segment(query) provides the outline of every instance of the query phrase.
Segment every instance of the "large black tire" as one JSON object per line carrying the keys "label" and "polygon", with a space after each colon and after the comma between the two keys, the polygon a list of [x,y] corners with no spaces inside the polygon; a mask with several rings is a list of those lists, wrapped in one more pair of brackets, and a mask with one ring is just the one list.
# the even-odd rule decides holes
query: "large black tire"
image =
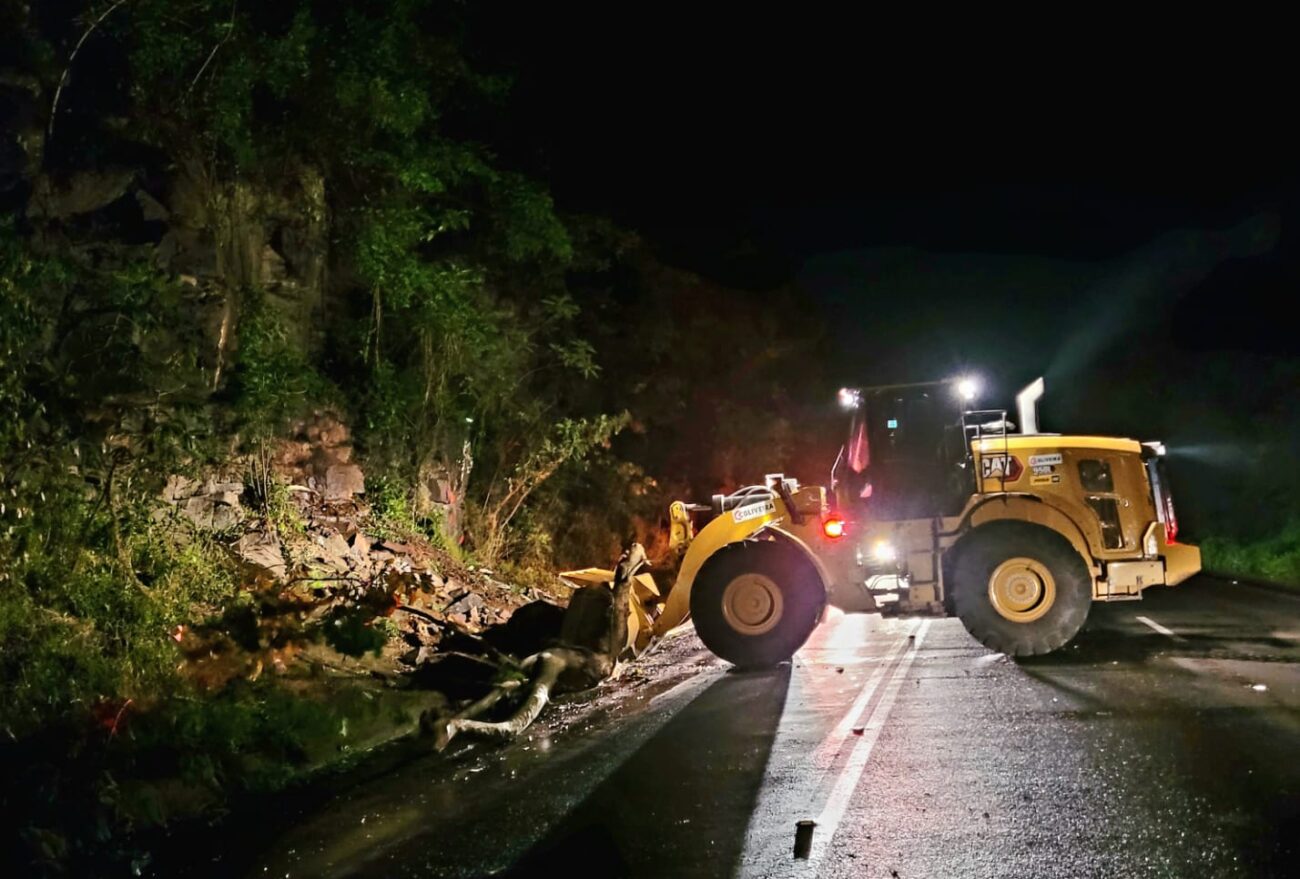
{"label": "large black tire", "polygon": [[787,660],[805,643],[818,622],[826,603],[826,590],[814,565],[798,548],[775,541],[745,541],[721,549],[707,560],[694,582],[691,595],[691,613],[699,637],[713,653],[741,667],[767,667]]}
{"label": "large black tire", "polygon": [[1047,654],[1069,643],[1086,621],[1092,602],[1092,581],[1086,562],[1066,539],[1044,527],[1015,523],[994,523],[977,528],[958,545],[951,567],[953,609],[968,631],[985,646],[1012,656],[1022,657]]}

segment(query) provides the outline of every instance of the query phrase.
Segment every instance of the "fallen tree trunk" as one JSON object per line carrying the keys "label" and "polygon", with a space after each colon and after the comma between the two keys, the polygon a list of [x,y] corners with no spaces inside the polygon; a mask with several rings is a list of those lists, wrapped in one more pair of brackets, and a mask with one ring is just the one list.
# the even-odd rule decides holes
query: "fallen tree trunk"
{"label": "fallen tree trunk", "polygon": [[495,686],[492,691],[451,718],[426,718],[421,727],[433,734],[435,748],[442,750],[462,731],[496,739],[512,739],[532,724],[554,695],[588,689],[612,675],[627,642],[630,595],[634,576],[648,563],[643,547],[635,542],[621,557],[616,568],[612,590],[603,586],[588,586],[574,593],[564,617],[560,637],[556,644],[526,658],[518,667],[531,675],[525,695],[511,717],[498,722],[489,722],[476,719],[494,707],[508,693],[519,688],[518,682],[509,682]]}

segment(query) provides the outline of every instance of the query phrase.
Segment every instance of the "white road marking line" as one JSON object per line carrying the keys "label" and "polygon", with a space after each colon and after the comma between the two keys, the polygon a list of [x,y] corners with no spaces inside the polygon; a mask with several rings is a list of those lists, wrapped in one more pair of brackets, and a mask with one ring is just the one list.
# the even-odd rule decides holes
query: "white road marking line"
{"label": "white road marking line", "polygon": [[1161,634],[1176,640],[1183,640],[1178,634],[1149,618],[1144,616],[1136,616],[1137,620],[1155,631]]}
{"label": "white road marking line", "polygon": [[810,857],[801,873],[808,875],[814,875],[834,836],[862,776],[874,746],[886,722],[907,673],[918,652],[931,621],[926,619],[917,630],[910,648],[898,664],[892,667],[892,674],[880,699],[866,720],[864,733],[853,749],[816,821],[817,825]]}
{"label": "white road marking line", "polygon": [[860,717],[878,688],[880,683],[896,658],[908,644],[906,635],[915,634],[917,628],[913,627],[911,631],[904,634],[880,660],[852,705],[841,720],[819,745],[814,755],[813,766],[825,769],[832,763],[843,742],[858,723]]}
{"label": "white road marking line", "polygon": [[[821,629],[807,649],[796,654],[787,696],[764,775],[763,785],[747,826],[743,851],[735,876],[764,875],[786,879],[806,861],[791,861],[789,841],[783,833],[777,842],[770,831],[796,817],[814,817],[832,783],[831,773],[839,756],[850,751],[843,744],[880,688],[880,684],[909,642],[907,636],[915,632],[918,622],[908,620],[897,627],[870,627],[862,615],[838,615],[826,629]],[[841,702],[834,669],[860,663],[868,666],[865,683],[855,684],[859,693],[847,690],[854,702],[840,721],[828,716]]]}

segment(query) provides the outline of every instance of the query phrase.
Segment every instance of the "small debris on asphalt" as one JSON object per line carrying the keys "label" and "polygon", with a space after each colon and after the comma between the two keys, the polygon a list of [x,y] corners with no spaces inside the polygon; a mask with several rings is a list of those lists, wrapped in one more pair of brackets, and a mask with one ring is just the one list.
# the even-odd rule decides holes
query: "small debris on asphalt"
{"label": "small debris on asphalt", "polygon": [[1251,689],[1257,692],[1263,692],[1268,690],[1267,685],[1260,683],[1256,683],[1249,686]]}
{"label": "small debris on asphalt", "polygon": [[852,728],[852,733],[859,736],[863,735],[865,731],[865,727],[861,726]]}

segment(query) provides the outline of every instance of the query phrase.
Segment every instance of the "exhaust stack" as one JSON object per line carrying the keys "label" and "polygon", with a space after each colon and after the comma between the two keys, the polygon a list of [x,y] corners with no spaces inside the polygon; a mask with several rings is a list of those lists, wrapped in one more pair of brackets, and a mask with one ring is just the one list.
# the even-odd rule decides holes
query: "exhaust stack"
{"label": "exhaust stack", "polygon": [[1016,404],[1021,433],[1026,435],[1038,433],[1037,414],[1037,403],[1045,391],[1044,379],[1039,377],[1018,393],[1016,397]]}

